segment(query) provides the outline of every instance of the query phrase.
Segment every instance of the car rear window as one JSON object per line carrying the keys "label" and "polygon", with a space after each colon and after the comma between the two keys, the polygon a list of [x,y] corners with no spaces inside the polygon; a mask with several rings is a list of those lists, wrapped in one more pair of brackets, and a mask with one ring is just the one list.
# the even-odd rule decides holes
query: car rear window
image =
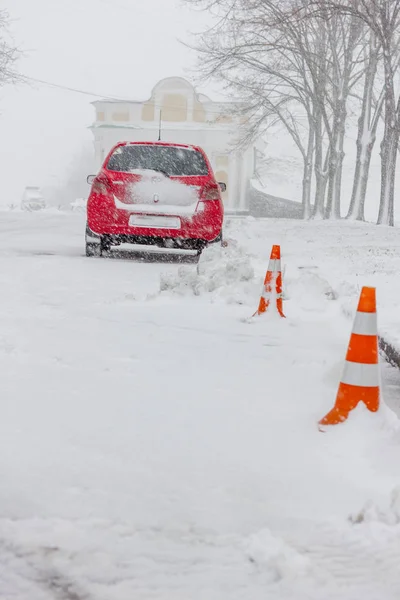
{"label": "car rear window", "polygon": [[140,170],[153,170],[163,172],[169,176],[191,176],[208,175],[208,170],[206,162],[202,154],[198,151],[192,149],[169,146],[133,145],[118,147],[111,156],[106,167],[111,171],[130,172]]}

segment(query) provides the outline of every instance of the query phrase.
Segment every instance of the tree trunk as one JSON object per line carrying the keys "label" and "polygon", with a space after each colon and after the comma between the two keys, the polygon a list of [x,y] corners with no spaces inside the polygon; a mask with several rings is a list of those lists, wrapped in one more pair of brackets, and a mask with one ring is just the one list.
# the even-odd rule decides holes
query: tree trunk
{"label": "tree trunk", "polygon": [[398,116],[396,108],[394,85],[394,75],[392,67],[392,60],[387,48],[383,48],[385,76],[385,121],[384,136],[381,145],[381,191],[380,204],[377,224],[394,225],[394,196],[396,163],[399,140],[399,129]]}
{"label": "tree trunk", "polygon": [[303,219],[309,219],[311,216],[311,186],[313,163],[314,148],[315,134],[314,125],[311,119],[309,119],[309,131],[307,149],[306,155],[304,157],[303,179],[302,186],[302,197],[303,215]]}
{"label": "tree trunk", "polygon": [[[339,24],[333,19],[328,28],[330,44],[332,55],[332,101],[333,120],[330,141],[331,151],[329,165],[329,181],[326,218],[340,219],[341,192],[344,152],[345,129],[347,116],[347,103],[350,91],[352,73],[355,71],[354,51],[359,42],[363,26],[360,24],[360,20],[352,14],[349,20],[339,16]],[[342,34],[338,36],[338,25],[340,31],[340,24],[343,28]],[[343,42],[343,51],[342,56],[340,48]]]}
{"label": "tree trunk", "polygon": [[326,197],[326,190],[328,179],[328,168],[330,156],[330,150],[328,147],[328,149],[325,156],[323,169],[322,174],[322,190],[324,198]]}
{"label": "tree trunk", "polygon": [[373,97],[373,91],[378,62],[378,57],[379,51],[374,34],[370,33],[370,38],[368,62],[365,75],[361,114],[358,120],[358,129],[356,145],[357,149],[356,161],[351,200],[347,216],[348,219],[365,221],[364,210],[371,157],[376,138],[376,131],[378,122],[383,106],[382,98],[379,99],[375,111],[373,122],[371,124],[371,120]]}
{"label": "tree trunk", "polygon": [[399,140],[399,133],[396,123],[391,122],[385,130],[384,137],[381,144],[381,189],[380,204],[377,224],[381,224],[394,226],[394,195],[396,168],[397,152]]}
{"label": "tree trunk", "polygon": [[367,144],[365,140],[360,146],[357,142],[357,155],[354,180],[353,185],[351,201],[347,217],[349,219],[364,221],[365,219],[364,211],[367,187],[369,176],[369,171],[372,152],[375,141],[375,136],[372,136]]}
{"label": "tree trunk", "polygon": [[330,154],[328,172],[329,172],[328,195],[325,215],[327,219],[340,219],[340,212],[341,188],[342,172],[344,153],[343,148],[344,144],[346,111],[343,103],[338,110],[338,114],[333,125],[333,134],[332,145],[330,149]]}
{"label": "tree trunk", "polygon": [[364,211],[367,187],[368,183],[371,157],[376,138],[376,126],[373,131],[369,127],[367,112],[363,111],[359,121],[357,139],[357,153],[351,200],[347,216],[347,219],[365,221]]}
{"label": "tree trunk", "polygon": [[325,209],[324,218],[330,219],[332,215],[333,197],[334,182],[336,167],[337,159],[337,155],[336,144],[337,144],[335,128],[333,128],[334,132],[333,137],[332,144],[330,148],[330,156],[328,166],[328,187],[327,200]]}
{"label": "tree trunk", "polygon": [[320,219],[324,219],[325,190],[326,188],[326,175],[324,174],[323,163],[323,145],[322,122],[322,116],[320,110],[317,105],[314,112],[315,116],[315,166],[314,164],[316,182],[314,206],[313,218]]}
{"label": "tree trunk", "polygon": [[346,115],[339,125],[338,147],[337,152],[337,166],[335,174],[334,190],[333,197],[333,214],[334,218],[339,219],[341,218],[341,214],[340,210],[341,206],[341,189],[342,183],[343,163],[345,154],[344,151],[345,127],[345,121]]}

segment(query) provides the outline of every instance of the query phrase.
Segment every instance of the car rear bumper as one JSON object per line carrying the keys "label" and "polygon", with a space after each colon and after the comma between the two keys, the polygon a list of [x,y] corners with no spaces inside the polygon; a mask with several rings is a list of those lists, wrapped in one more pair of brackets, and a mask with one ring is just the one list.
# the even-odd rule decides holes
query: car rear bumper
{"label": "car rear bumper", "polygon": [[118,246],[122,244],[128,244],[154,246],[162,248],[185,250],[193,250],[198,251],[203,249],[209,244],[220,242],[222,239],[222,230],[213,240],[205,240],[200,238],[176,237],[136,234],[112,234],[108,233],[100,235],[94,232],[87,225],[86,232],[86,242],[95,245],[100,244],[104,247]]}
{"label": "car rear bumper", "polygon": [[153,212],[148,216],[157,216],[170,218],[175,217],[179,219],[178,227],[170,228],[166,227],[136,226],[131,224],[131,216],[141,216],[145,213],[126,210],[120,210],[113,206],[101,206],[98,202],[88,203],[87,215],[89,228],[95,234],[113,239],[122,243],[150,243],[152,239],[154,244],[160,245],[162,240],[173,240],[180,248],[184,239],[188,242],[199,241],[206,243],[214,241],[221,233],[223,222],[223,208],[219,202],[210,201],[202,203],[202,210],[191,215],[170,214],[164,215],[161,210],[157,215]]}
{"label": "car rear bumper", "polygon": [[208,241],[192,238],[164,237],[137,235],[107,235],[103,237],[105,245],[114,246],[126,243],[131,244],[140,245],[155,246],[161,248],[188,250],[201,250],[208,244],[220,240],[221,236],[214,240]]}

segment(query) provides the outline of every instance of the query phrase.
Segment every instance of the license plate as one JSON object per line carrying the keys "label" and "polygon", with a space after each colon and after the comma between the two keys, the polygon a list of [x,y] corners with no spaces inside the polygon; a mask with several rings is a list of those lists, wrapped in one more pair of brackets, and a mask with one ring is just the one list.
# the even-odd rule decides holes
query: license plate
{"label": "license plate", "polygon": [[129,225],[136,227],[152,228],[175,229],[179,229],[181,226],[180,217],[170,216],[152,215],[132,214],[129,219]]}

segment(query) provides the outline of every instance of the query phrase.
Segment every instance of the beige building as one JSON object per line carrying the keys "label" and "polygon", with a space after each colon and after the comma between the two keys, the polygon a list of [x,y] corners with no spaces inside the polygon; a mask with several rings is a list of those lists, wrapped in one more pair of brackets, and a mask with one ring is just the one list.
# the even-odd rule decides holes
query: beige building
{"label": "beige building", "polygon": [[248,192],[249,184],[254,172],[255,145],[238,150],[236,144],[242,117],[235,115],[235,103],[214,102],[202,94],[198,94],[192,85],[184,79],[177,77],[170,77],[159,82],[153,89],[149,100],[141,101],[102,100],[93,102],[96,112],[96,119],[91,127],[94,137],[96,164],[99,168],[107,153],[114,144],[120,141],[157,141],[161,129],[161,141],[198,145],[203,148],[209,157],[217,180],[227,183],[227,190],[223,195],[227,211],[246,211],[248,207]]}

